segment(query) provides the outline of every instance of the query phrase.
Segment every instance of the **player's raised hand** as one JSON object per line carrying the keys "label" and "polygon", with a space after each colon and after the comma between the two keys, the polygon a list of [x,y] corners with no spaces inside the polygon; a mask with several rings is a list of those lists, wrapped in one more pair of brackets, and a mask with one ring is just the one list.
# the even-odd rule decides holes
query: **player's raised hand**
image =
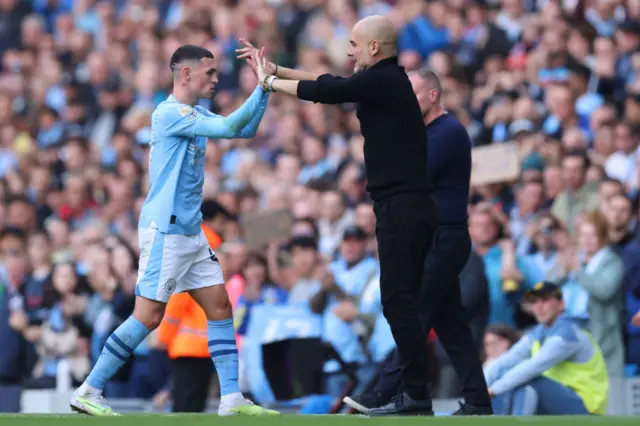
{"label": "player's raised hand", "polygon": [[273,75],[273,71],[269,70],[268,62],[264,56],[264,53],[260,50],[255,50],[252,56],[252,60],[256,63],[256,73],[259,83],[264,86],[267,77]]}
{"label": "player's raised hand", "polygon": [[[266,57],[266,51],[264,47],[259,49],[250,43],[247,39],[243,38],[239,38],[239,41],[244,47],[235,50],[237,54],[237,59],[246,59],[249,64],[257,75],[257,65],[254,59],[254,53],[260,52]],[[267,67],[271,74],[275,74],[276,68],[277,68],[275,64],[271,62],[267,61]]]}

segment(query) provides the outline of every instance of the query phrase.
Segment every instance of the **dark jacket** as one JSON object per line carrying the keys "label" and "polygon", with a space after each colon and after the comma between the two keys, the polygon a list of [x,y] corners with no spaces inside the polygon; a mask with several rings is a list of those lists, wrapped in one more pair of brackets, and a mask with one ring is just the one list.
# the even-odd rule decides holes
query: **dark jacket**
{"label": "dark jacket", "polygon": [[482,259],[476,252],[472,250],[468,260],[460,275],[460,282],[462,303],[469,318],[469,324],[480,353],[483,344],[484,331],[488,323],[489,311],[489,296],[488,284],[484,268],[484,263]]}
{"label": "dark jacket", "polygon": [[441,225],[467,225],[467,207],[469,195],[472,164],[471,154],[472,144],[466,128],[451,114],[446,113],[437,118],[426,126],[428,141],[428,168],[433,189],[433,195],[439,208]]}
{"label": "dark jacket", "polygon": [[403,192],[430,192],[430,186],[427,167],[428,162],[427,141],[423,119],[418,102],[404,68],[398,65],[398,57],[392,57],[383,60],[371,67],[346,78],[325,74],[312,81],[299,81],[297,95],[301,99],[325,104],[356,103],[358,116],[365,141],[364,150],[367,184],[367,189],[374,201],[379,201],[392,195]]}
{"label": "dark jacket", "polygon": [[19,298],[19,295],[11,294],[5,284],[0,282],[0,341],[2,348],[0,351],[0,384],[15,384],[20,382],[28,373],[28,344],[21,334],[12,328],[9,324],[9,318],[11,313],[9,308],[15,297]]}

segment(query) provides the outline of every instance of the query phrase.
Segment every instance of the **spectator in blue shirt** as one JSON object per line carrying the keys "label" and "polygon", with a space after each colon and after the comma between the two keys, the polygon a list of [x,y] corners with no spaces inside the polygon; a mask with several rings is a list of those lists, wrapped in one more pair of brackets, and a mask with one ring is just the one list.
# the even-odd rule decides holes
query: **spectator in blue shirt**
{"label": "spectator in blue shirt", "polygon": [[432,52],[447,48],[451,43],[449,31],[445,25],[446,13],[446,6],[444,2],[436,1],[429,4],[429,15],[419,14],[401,29],[398,38],[399,51],[412,51],[418,53],[423,59],[427,59]]}
{"label": "spectator in blue shirt", "polygon": [[485,202],[476,206],[471,213],[469,221],[472,240],[476,251],[483,259],[485,266],[485,272],[489,286],[489,325],[500,323],[516,326],[515,315],[518,311],[523,291],[530,287],[531,281],[526,274],[527,269],[523,259],[516,255],[514,245],[511,240],[503,240],[504,234],[503,226],[494,207]]}
{"label": "spectator in blue shirt", "polygon": [[287,292],[270,281],[267,262],[265,257],[256,253],[250,253],[244,266],[242,272],[245,279],[245,287],[244,292],[239,298],[235,308],[234,317],[235,327],[238,335],[244,336],[249,326],[249,322],[251,317],[251,311],[254,306],[266,304],[284,304],[287,300]]}
{"label": "spectator in blue shirt", "polygon": [[532,239],[526,238],[527,241],[528,251],[535,251],[525,256],[524,260],[526,264],[528,274],[532,282],[541,282],[558,261],[558,253],[554,238],[554,236],[561,227],[559,222],[552,214],[544,214],[533,224]]}
{"label": "spectator in blue shirt", "polygon": [[[332,345],[345,363],[368,364],[369,354],[363,344],[372,333],[377,317],[381,310],[381,304],[374,294],[379,291],[377,286],[372,286],[372,280],[379,274],[379,265],[376,259],[367,254],[366,249],[367,234],[363,229],[356,226],[350,226],[345,230],[340,248],[340,258],[328,265],[329,276],[323,287],[311,300],[311,307],[314,312],[322,313],[324,317],[324,340]],[[328,385],[330,394],[337,396],[343,391],[346,377],[335,375]],[[334,373],[340,371],[337,362],[331,361],[325,365],[325,372]]]}
{"label": "spectator in blue shirt", "polygon": [[509,415],[554,415],[605,414],[608,395],[608,379],[606,367],[602,353],[592,337],[577,326],[563,314],[564,306],[560,289],[552,283],[540,282],[527,295],[527,300],[538,322],[537,326],[523,337],[504,354],[488,366],[485,371],[490,394],[495,398],[493,403],[496,414]]}

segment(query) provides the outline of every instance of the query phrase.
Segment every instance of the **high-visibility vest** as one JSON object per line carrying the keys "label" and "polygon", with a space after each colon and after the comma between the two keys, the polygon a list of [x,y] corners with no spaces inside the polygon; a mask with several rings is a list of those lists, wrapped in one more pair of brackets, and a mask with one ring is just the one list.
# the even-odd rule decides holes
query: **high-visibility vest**
{"label": "high-visibility vest", "polygon": [[218,249],[222,243],[222,239],[212,228],[207,225],[203,223],[201,227],[210,246],[214,250]]}
{"label": "high-visibility vest", "polygon": [[[172,359],[182,357],[209,358],[208,341],[207,319],[203,310],[187,292],[172,295],[168,302],[163,320],[160,325],[158,332],[158,339],[167,346],[168,355]],[[212,229],[203,223],[202,228],[212,249],[217,249],[223,240]]]}
{"label": "high-visibility vest", "polygon": [[[543,373],[544,376],[557,382],[571,389],[579,396],[589,413],[602,415],[606,414],[608,402],[609,380],[606,364],[599,346],[593,337],[587,332],[588,335],[594,347],[594,351],[591,359],[584,363],[578,363],[567,361],[563,361],[555,365]],[[532,345],[531,356],[535,356],[540,349],[541,345],[541,341],[535,340]]]}
{"label": "high-visibility vest", "polygon": [[176,294],[171,296],[167,305],[164,317],[158,331],[158,339],[167,346],[168,355],[172,359],[184,357],[207,358],[209,357],[207,334],[207,319],[203,310],[191,296],[187,292]]}

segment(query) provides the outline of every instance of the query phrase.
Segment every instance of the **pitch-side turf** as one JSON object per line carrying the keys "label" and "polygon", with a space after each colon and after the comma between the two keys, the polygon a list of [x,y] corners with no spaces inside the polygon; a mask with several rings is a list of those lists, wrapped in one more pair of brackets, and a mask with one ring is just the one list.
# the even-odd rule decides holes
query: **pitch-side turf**
{"label": "pitch-side turf", "polygon": [[264,426],[387,426],[395,425],[406,426],[573,426],[628,426],[640,424],[640,417],[599,417],[595,416],[537,417],[435,417],[428,418],[418,417],[371,418],[356,416],[316,416],[286,415],[275,417],[250,418],[246,417],[221,418],[214,415],[136,415],[116,417],[106,417],[98,418],[79,415],[0,415],[0,426],[78,426],[82,425],[139,426]]}

